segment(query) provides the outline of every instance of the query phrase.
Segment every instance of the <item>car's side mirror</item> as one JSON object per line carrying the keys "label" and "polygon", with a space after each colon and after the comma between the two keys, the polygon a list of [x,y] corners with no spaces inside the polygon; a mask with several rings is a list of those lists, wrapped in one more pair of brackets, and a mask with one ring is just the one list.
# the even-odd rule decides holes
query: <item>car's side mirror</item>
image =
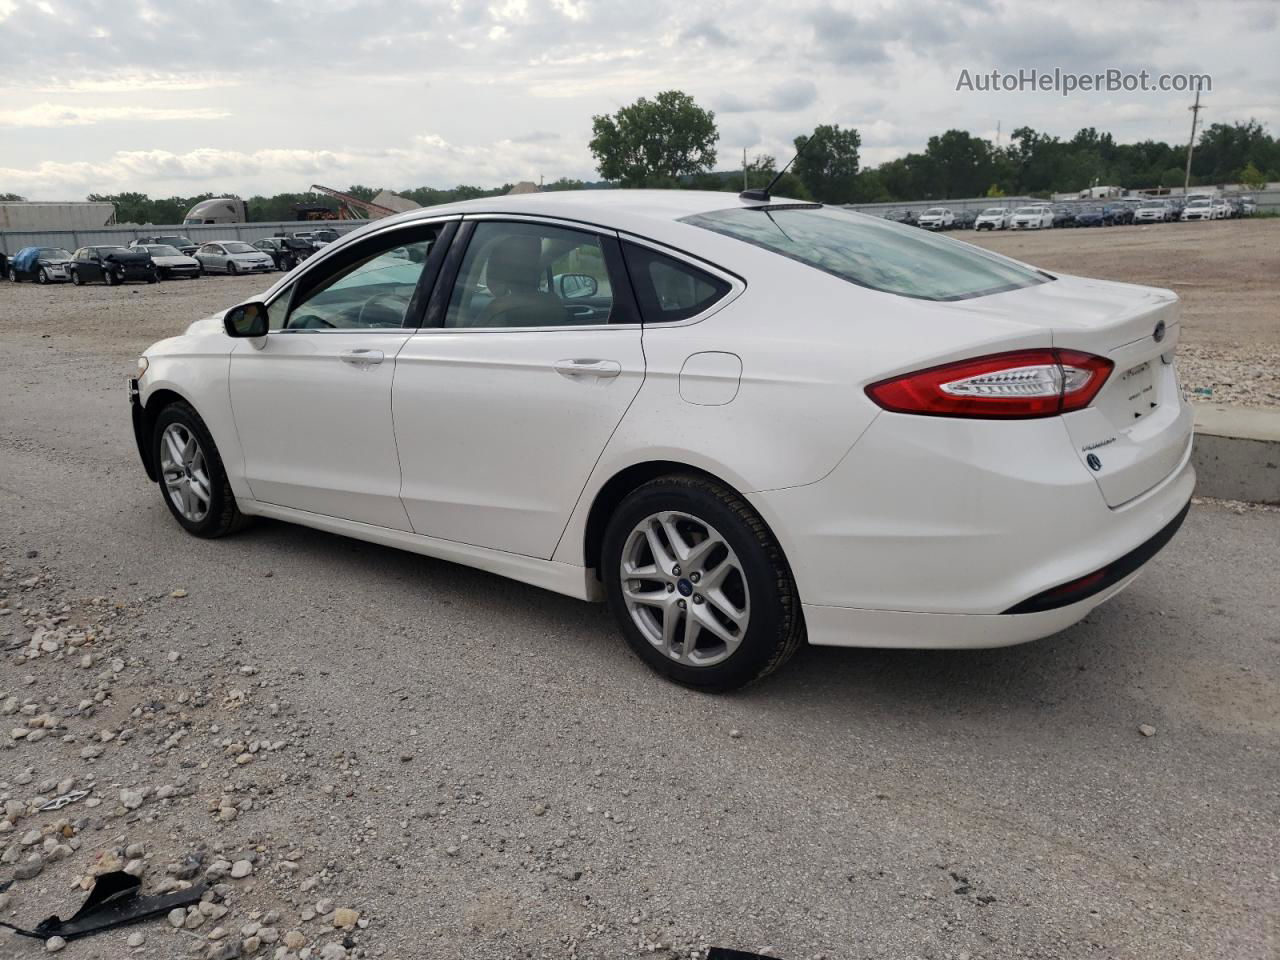
{"label": "car's side mirror", "polygon": [[224,327],[228,336],[235,338],[253,338],[265,336],[268,332],[269,322],[267,307],[263,303],[252,302],[234,307],[224,315]]}
{"label": "car's side mirror", "polygon": [[598,282],[593,276],[582,274],[564,274],[557,277],[558,293],[562,299],[575,299],[595,296],[598,291]]}

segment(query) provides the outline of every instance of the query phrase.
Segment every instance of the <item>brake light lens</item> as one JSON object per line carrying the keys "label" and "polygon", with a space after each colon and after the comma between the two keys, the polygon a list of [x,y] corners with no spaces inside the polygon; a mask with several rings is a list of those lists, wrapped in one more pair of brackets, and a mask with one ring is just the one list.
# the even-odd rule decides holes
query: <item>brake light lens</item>
{"label": "brake light lens", "polygon": [[1104,357],[1076,351],[1053,349],[1036,349],[1001,353],[942,365],[874,383],[865,390],[875,404],[892,412],[948,417],[1024,419],[1052,416],[1088,407],[1115,366]]}

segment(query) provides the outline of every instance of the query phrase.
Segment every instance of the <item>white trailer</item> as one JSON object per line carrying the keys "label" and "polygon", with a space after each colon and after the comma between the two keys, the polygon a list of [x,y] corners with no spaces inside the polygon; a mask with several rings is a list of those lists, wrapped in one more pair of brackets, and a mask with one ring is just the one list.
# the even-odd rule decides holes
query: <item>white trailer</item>
{"label": "white trailer", "polygon": [[199,202],[189,210],[183,220],[184,225],[244,223],[248,220],[247,202],[237,198],[216,198]]}
{"label": "white trailer", "polygon": [[99,228],[116,224],[116,212],[113,203],[87,201],[81,202],[2,201],[0,205],[0,230],[75,230]]}

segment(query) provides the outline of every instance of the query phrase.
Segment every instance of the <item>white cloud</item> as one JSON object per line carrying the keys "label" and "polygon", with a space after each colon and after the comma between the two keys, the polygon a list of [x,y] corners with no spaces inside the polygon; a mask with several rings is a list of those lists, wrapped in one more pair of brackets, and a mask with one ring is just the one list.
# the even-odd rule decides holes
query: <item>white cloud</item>
{"label": "white cloud", "polygon": [[228,111],[200,107],[180,108],[166,108],[135,106],[67,106],[46,101],[18,109],[0,110],[0,127],[56,128],[112,122],[196,120],[217,120],[232,116]]}

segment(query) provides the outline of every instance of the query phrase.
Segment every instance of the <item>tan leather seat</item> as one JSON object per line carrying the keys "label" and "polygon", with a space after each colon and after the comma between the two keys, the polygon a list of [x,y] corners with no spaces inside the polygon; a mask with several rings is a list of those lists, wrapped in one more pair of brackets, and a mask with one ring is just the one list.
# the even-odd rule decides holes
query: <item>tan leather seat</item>
{"label": "tan leather seat", "polygon": [[486,284],[494,297],[477,318],[465,325],[477,327],[511,327],[563,325],[572,318],[555,294],[538,290],[541,279],[541,240],[538,236],[516,235],[503,238],[495,244],[489,255],[486,268]]}

